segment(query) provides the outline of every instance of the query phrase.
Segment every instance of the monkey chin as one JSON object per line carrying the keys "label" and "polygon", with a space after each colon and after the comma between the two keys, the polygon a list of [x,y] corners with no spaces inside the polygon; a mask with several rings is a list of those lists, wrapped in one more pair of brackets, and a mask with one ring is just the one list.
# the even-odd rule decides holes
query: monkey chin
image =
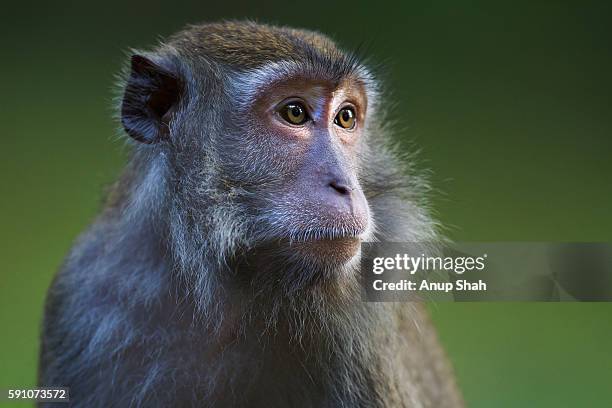
{"label": "monkey chin", "polygon": [[358,237],[352,237],[326,238],[292,243],[291,246],[298,256],[319,265],[329,267],[340,266],[344,266],[356,260],[361,251],[361,239]]}

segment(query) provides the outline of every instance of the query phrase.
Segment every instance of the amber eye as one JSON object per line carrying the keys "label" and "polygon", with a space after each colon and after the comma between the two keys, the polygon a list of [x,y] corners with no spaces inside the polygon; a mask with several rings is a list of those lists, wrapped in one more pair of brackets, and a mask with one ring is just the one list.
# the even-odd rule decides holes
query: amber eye
{"label": "amber eye", "polygon": [[292,124],[296,125],[300,125],[305,123],[309,118],[305,108],[303,104],[296,102],[291,102],[282,107],[279,113],[283,119]]}
{"label": "amber eye", "polygon": [[354,109],[350,107],[345,107],[339,111],[337,115],[334,120],[335,124],[345,129],[349,130],[354,128],[356,121],[356,117]]}

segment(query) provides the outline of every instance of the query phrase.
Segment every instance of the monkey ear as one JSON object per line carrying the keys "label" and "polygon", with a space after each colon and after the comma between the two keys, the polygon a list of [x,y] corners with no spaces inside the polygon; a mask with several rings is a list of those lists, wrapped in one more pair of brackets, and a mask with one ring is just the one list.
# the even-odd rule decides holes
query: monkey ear
{"label": "monkey ear", "polygon": [[132,55],[131,60],[131,72],[125,88],[121,109],[121,121],[124,128],[131,137],[138,141],[149,144],[154,143],[169,136],[169,124],[172,113],[179,99],[181,89],[181,85],[177,75],[162,67],[142,55]]}

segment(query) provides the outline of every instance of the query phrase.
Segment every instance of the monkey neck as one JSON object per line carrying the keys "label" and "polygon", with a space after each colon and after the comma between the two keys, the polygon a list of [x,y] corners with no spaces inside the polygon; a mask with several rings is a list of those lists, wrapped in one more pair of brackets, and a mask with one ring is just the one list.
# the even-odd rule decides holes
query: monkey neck
{"label": "monkey neck", "polygon": [[[247,299],[237,300],[238,292],[227,295],[221,324],[217,326],[216,338],[219,343],[219,365],[231,355],[246,356],[256,365],[249,366],[242,361],[235,369],[251,371],[250,381],[263,393],[274,393],[281,389],[300,395],[307,388],[314,390],[310,395],[342,395],[341,399],[351,401],[356,390],[366,393],[374,400],[382,397],[387,391],[380,385],[391,383],[380,380],[394,371],[386,366],[393,358],[393,347],[380,346],[397,343],[396,321],[391,317],[398,312],[396,305],[365,303],[357,297],[332,298],[329,293],[319,288],[314,288],[298,297],[288,298],[257,295]],[[313,401],[312,406],[324,406],[318,401]]]}
{"label": "monkey neck", "polygon": [[[371,378],[369,370],[380,367],[384,359],[379,348],[381,342],[387,343],[396,333],[395,322],[392,317],[400,311],[398,305],[390,303],[371,303],[362,301],[357,268],[340,268],[329,270],[314,270],[312,265],[302,266],[274,262],[265,257],[259,259],[255,257],[245,262],[234,263],[223,273],[229,278],[220,283],[226,296],[220,332],[224,334],[224,339],[238,345],[247,344],[252,348],[252,339],[256,339],[262,356],[271,358],[266,364],[275,366],[288,364],[300,367],[298,371],[309,369],[317,373],[346,381],[353,376]],[[286,279],[298,280],[301,276],[301,281],[293,284]]]}

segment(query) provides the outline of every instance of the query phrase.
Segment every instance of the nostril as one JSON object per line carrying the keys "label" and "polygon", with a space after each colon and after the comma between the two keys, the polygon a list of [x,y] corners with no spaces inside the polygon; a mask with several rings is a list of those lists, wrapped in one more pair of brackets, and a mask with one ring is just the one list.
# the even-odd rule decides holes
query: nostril
{"label": "nostril", "polygon": [[329,186],[333,188],[335,190],[342,195],[350,195],[352,189],[345,184],[334,181],[333,181],[329,183]]}

